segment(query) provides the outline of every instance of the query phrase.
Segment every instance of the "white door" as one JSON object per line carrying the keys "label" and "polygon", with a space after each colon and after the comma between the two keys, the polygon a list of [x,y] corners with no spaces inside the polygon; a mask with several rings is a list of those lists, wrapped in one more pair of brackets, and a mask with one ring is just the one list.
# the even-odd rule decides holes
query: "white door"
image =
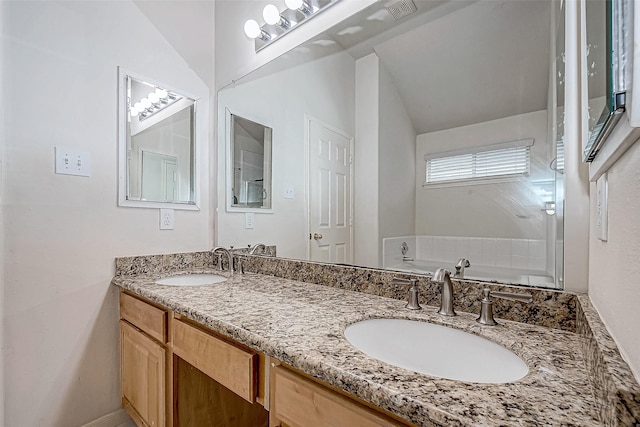
{"label": "white door", "polygon": [[331,129],[313,119],[309,119],[309,224],[310,260],[315,261],[338,263],[351,263],[353,250],[352,235],[352,139],[340,132]]}

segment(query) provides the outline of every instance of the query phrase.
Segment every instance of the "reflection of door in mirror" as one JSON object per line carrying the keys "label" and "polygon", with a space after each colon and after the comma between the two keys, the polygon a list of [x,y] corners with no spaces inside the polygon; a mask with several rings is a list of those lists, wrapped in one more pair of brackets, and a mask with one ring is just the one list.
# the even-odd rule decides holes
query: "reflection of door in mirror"
{"label": "reflection of door in mirror", "polygon": [[178,200],[179,184],[179,174],[178,157],[165,155],[142,150],[141,183],[141,194],[142,200],[167,201]]}
{"label": "reflection of door in mirror", "polygon": [[339,132],[329,128],[316,120],[310,119],[309,124],[309,194],[310,260],[324,262],[351,263],[353,256],[352,207],[352,168],[352,139]]}
{"label": "reflection of door in mirror", "polygon": [[230,201],[230,207],[245,209],[271,209],[271,148],[272,130],[268,127],[236,115],[230,114],[230,121],[231,132],[229,152],[232,156],[231,163],[233,172],[229,197]]}

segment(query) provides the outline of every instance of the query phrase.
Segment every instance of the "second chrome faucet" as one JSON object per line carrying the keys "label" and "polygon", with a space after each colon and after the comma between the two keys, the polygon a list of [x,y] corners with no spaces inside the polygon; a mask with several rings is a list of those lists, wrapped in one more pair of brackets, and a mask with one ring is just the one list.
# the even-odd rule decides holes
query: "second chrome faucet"
{"label": "second chrome faucet", "polygon": [[441,285],[441,304],[438,313],[445,316],[455,316],[456,314],[453,307],[453,300],[454,300],[452,283],[450,277],[451,272],[443,268],[439,268],[434,272],[432,280],[433,282]]}

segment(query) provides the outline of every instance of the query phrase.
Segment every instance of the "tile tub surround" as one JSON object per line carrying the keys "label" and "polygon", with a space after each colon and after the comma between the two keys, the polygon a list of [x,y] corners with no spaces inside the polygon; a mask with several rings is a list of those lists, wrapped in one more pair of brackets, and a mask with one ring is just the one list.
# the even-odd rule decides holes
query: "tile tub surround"
{"label": "tile tub surround", "polygon": [[[446,318],[435,314],[434,310],[411,311],[404,308],[404,301],[325,286],[256,274],[235,275],[227,281],[212,286],[176,287],[155,285],[153,281],[162,273],[139,275],[121,275],[114,278],[113,284],[175,311],[213,330],[221,333],[419,425],[465,426],[470,425],[494,426],[501,425],[569,425],[592,426],[600,425],[582,349],[585,345],[583,336],[567,331],[514,322],[503,321],[502,325],[493,327],[478,325],[473,315],[460,312],[458,317]],[[343,332],[347,325],[368,318],[403,318],[428,321],[476,333],[501,344],[520,355],[530,367],[529,374],[517,382],[506,384],[477,384],[443,379],[416,373],[372,359],[354,348],[344,337]]]}
{"label": "tile tub surround", "polygon": [[619,425],[623,426],[640,425],[640,387],[634,379],[634,375],[627,364],[622,359],[615,343],[600,319],[597,312],[586,295],[580,295],[579,300],[577,322],[577,333],[585,337],[583,351],[596,397],[600,419],[611,421],[606,425]]}

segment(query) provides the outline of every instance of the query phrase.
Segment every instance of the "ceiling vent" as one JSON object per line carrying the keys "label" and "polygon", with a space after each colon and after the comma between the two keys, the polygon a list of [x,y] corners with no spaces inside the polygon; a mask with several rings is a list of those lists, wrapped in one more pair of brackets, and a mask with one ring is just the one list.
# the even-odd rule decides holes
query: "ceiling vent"
{"label": "ceiling vent", "polygon": [[411,0],[397,0],[385,4],[385,7],[394,19],[397,21],[413,13],[417,10],[415,3]]}

